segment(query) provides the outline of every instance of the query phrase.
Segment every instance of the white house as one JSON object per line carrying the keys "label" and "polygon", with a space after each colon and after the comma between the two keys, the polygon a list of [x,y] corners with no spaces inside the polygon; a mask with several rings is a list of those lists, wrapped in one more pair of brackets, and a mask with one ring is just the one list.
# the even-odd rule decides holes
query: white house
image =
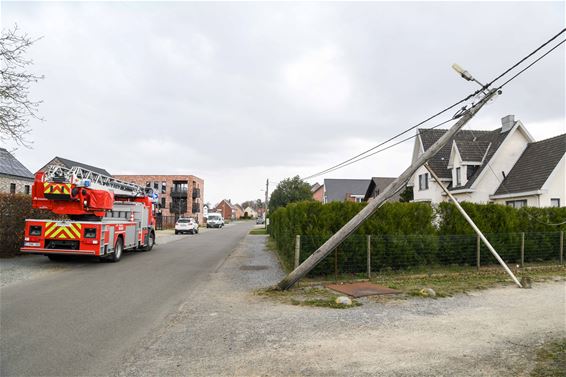
{"label": "white house", "polygon": [[247,206],[244,210],[244,215],[247,214],[247,216],[253,218],[257,218],[258,216],[257,211],[252,208],[251,206]]}
{"label": "white house", "polygon": [[[429,165],[439,178],[441,183],[459,200],[480,203],[497,203],[520,207],[525,205],[538,207],[557,206],[564,206],[566,199],[566,134],[536,142],[521,122],[515,120],[513,114],[502,118],[502,127],[493,131],[461,130],[429,161]],[[446,201],[447,197],[429,174],[425,167],[420,167],[410,181],[414,192],[414,201],[425,201],[435,203]],[[413,162],[448,130],[432,129],[419,129],[413,151]]]}

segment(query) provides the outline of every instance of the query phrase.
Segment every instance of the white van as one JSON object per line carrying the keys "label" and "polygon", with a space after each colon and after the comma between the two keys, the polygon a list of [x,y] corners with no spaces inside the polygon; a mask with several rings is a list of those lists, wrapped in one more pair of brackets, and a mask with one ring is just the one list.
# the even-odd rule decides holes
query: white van
{"label": "white van", "polygon": [[222,228],[224,225],[224,220],[221,214],[219,213],[208,213],[207,222],[207,228]]}

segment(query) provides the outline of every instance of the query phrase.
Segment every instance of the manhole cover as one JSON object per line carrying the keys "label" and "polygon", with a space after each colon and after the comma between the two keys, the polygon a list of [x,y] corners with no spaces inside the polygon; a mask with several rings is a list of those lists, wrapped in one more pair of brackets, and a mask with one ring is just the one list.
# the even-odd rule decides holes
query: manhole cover
{"label": "manhole cover", "polygon": [[366,282],[361,282],[359,283],[335,284],[326,285],[326,288],[342,293],[343,293],[356,298],[360,297],[376,295],[395,294],[402,293],[396,290],[385,287],[378,285]]}
{"label": "manhole cover", "polygon": [[245,265],[240,267],[240,270],[249,270],[253,271],[260,270],[265,270],[269,268],[269,266],[261,265]]}

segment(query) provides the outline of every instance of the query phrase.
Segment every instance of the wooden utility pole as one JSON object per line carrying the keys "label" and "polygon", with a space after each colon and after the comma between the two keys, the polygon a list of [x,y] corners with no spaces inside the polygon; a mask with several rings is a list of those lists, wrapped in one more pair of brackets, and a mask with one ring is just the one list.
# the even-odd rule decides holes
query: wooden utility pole
{"label": "wooden utility pole", "polygon": [[487,239],[469,216],[461,206],[454,196],[450,192],[442,183],[434,171],[426,164],[424,165],[434,179],[444,192],[452,201],[462,215],[469,224],[480,238],[489,250],[516,284],[521,288],[522,286],[520,282],[499,255],[491,244]]}
{"label": "wooden utility pole", "polygon": [[266,182],[265,199],[264,218],[264,228],[267,229],[267,219],[268,205],[268,201],[269,183],[269,179],[267,179]]}
{"label": "wooden utility pole", "polygon": [[465,112],[461,118],[412,164],[379,195],[371,201],[355,216],[299,266],[278,283],[278,289],[285,290],[290,288],[316,266],[350,235],[368,218],[393,195],[402,188],[415,172],[419,168],[437,153],[492,97],[499,92],[495,89],[491,89],[480,101]]}

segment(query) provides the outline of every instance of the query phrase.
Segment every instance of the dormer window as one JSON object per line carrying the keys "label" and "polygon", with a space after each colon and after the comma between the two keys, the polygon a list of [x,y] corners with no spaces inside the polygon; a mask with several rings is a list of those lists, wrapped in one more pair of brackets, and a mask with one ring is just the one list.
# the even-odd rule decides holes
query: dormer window
{"label": "dormer window", "polygon": [[461,186],[461,169],[462,168],[458,167],[455,169],[456,173],[456,187]]}
{"label": "dormer window", "polygon": [[424,173],[424,174],[419,175],[419,190],[421,191],[426,190],[429,188],[428,181],[428,173]]}
{"label": "dormer window", "polygon": [[479,167],[479,165],[468,165],[467,168],[467,178],[468,180],[475,174]]}

